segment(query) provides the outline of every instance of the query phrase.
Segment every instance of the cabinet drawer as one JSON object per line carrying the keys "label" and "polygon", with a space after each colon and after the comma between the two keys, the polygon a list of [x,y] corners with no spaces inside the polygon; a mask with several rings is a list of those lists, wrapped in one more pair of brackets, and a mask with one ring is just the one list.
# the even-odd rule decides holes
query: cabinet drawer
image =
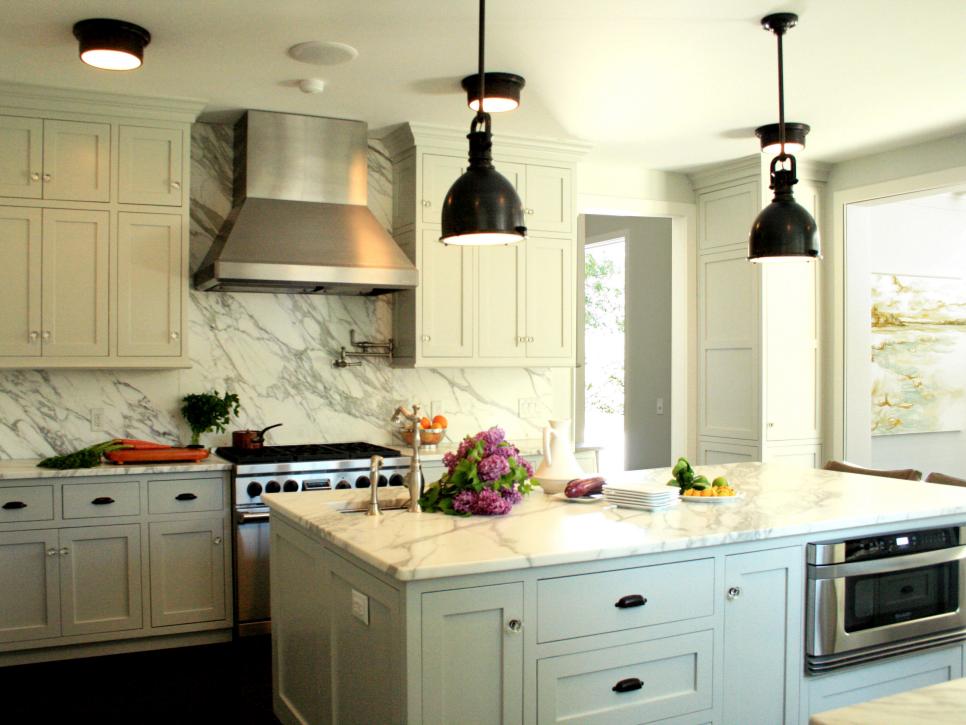
{"label": "cabinet drawer", "polygon": [[[565,722],[587,724],[645,723],[708,709],[712,704],[711,665],[713,649],[713,631],[707,630],[677,636],[538,660],[538,721],[541,725]],[[626,691],[615,691],[620,682]]]}
{"label": "cabinet drawer", "polygon": [[53,520],[53,486],[25,486],[23,487],[10,487],[0,488],[0,523],[49,520]]}
{"label": "cabinet drawer", "polygon": [[710,615],[713,611],[714,564],[711,558],[694,561],[643,567],[633,569],[539,580],[538,585],[538,642],[545,642],[609,632]]}
{"label": "cabinet drawer", "polygon": [[123,481],[121,482],[104,482],[81,484],[64,484],[63,489],[63,515],[65,519],[119,516],[134,516],[140,514],[140,481]]}
{"label": "cabinet drawer", "polygon": [[149,513],[154,514],[199,511],[216,511],[224,507],[223,482],[221,478],[172,480],[153,480],[148,482],[148,493]]}

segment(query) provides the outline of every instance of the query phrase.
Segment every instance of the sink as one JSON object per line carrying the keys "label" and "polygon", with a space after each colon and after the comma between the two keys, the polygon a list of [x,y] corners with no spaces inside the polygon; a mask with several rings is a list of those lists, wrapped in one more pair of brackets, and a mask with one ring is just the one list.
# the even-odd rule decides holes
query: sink
{"label": "sink", "polygon": [[[407,504],[392,504],[388,505],[380,505],[380,511],[402,510],[407,508]],[[364,513],[368,511],[368,505],[363,508],[349,508],[340,510],[340,513],[345,514],[353,514]]]}

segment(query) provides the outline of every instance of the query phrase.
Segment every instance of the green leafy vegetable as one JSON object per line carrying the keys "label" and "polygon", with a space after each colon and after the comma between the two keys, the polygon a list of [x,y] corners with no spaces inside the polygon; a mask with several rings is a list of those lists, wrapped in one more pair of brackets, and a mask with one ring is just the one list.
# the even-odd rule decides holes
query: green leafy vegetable
{"label": "green leafy vegetable", "polygon": [[113,450],[131,447],[113,439],[108,441],[75,451],[71,453],[46,458],[37,463],[38,467],[60,470],[78,468],[89,468],[98,466],[104,453]]}
{"label": "green leafy vegetable", "polygon": [[239,414],[240,402],[237,394],[226,392],[220,395],[216,390],[209,393],[191,394],[184,396],[181,412],[191,429],[192,433],[191,445],[198,445],[202,434],[214,430],[220,432],[224,432],[231,416]]}

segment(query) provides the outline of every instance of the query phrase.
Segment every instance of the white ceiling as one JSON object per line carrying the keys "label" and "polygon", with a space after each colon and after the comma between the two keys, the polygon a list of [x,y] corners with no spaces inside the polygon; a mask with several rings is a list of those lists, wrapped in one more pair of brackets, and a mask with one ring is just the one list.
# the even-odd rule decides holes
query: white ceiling
{"label": "white ceiling", "polygon": [[[801,21],[785,40],[787,118],[812,125],[804,158],[833,161],[966,130],[966,97],[963,74],[966,63],[966,2],[960,0],[691,0],[489,0],[487,69],[518,72],[528,79],[519,111],[494,117],[494,132],[580,138],[595,144],[600,154],[658,169],[684,169],[748,155],[758,149],[753,127],[778,120],[775,37],[760,29],[760,17],[774,11],[798,11]],[[0,80],[141,95],[195,97],[208,101],[207,119],[226,119],[243,107],[362,119],[374,130],[407,120],[468,127],[471,115],[457,81],[476,70],[476,0],[161,0],[134,2],[99,0],[4,0],[0,28]],[[70,26],[79,19],[100,16],[121,18],[144,25],[153,35],[142,70],[123,74],[93,70],[80,63]],[[314,39],[346,42],[360,50],[357,61],[323,68],[298,63],[285,54],[291,44]],[[326,92],[315,96],[301,93],[292,82],[313,75],[327,81]]]}

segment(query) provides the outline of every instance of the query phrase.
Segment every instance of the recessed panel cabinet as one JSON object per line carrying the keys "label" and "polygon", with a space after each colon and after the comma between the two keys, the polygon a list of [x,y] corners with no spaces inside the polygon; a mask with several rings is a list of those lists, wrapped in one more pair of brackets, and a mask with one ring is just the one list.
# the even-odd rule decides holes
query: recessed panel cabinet
{"label": "recessed panel cabinet", "polygon": [[422,235],[421,302],[421,332],[420,339],[422,354],[428,357],[471,357],[473,353],[473,261],[474,249],[470,247],[443,244],[439,242],[437,230],[425,230]]}
{"label": "recessed panel cabinet", "polygon": [[0,196],[39,199],[43,193],[42,173],[43,153],[43,120],[39,119],[10,116],[0,116]]}
{"label": "recessed panel cabinet", "polygon": [[182,162],[183,130],[176,128],[157,128],[127,125],[121,125],[119,129],[119,158],[118,199],[120,203],[182,206],[183,177]]}
{"label": "recessed panel cabinet", "polygon": [[42,210],[34,208],[0,207],[0,255],[4,263],[0,266],[0,309],[4,310],[0,318],[0,356],[36,356],[41,354],[41,281],[42,245]]}
{"label": "recessed panel cabinet", "polygon": [[110,124],[59,120],[45,120],[43,139],[43,199],[54,200],[105,202],[110,201]]}
{"label": "recessed panel cabinet", "polygon": [[0,642],[14,642],[59,636],[60,632],[60,589],[58,559],[58,534],[56,530],[20,531],[0,533],[0,582],[5,583],[0,588]]}
{"label": "recessed panel cabinet", "polygon": [[150,524],[150,546],[152,601],[152,623],[154,627],[225,619],[224,579],[225,541],[225,524],[222,518],[184,521],[156,522]]}

